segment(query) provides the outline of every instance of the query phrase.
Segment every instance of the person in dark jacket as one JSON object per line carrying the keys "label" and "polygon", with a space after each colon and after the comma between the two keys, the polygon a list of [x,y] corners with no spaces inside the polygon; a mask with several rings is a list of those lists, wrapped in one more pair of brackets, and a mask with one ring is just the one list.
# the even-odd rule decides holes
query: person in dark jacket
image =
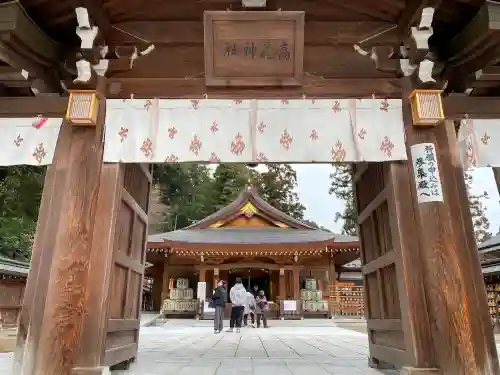
{"label": "person in dark jacket", "polygon": [[214,291],[212,298],[212,304],[215,308],[214,325],[214,334],[220,333],[223,329],[224,310],[226,303],[226,296],[227,294],[224,281],[219,281],[218,285]]}

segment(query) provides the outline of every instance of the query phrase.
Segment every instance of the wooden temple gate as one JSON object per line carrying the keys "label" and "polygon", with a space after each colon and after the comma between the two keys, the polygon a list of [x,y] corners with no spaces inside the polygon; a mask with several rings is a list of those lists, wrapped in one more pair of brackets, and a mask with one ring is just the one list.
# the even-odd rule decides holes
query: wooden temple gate
{"label": "wooden temple gate", "polygon": [[[33,251],[33,258],[21,315],[14,374],[31,375],[81,375],[106,373],[108,366],[126,364],[136,356],[151,171],[139,164],[156,161],[162,151],[148,136],[140,148],[146,158],[131,156],[109,137],[109,128],[117,125],[122,143],[131,130],[115,121],[106,122],[106,105],[118,111],[120,104],[105,99],[147,98],[143,110],[157,113],[171,102],[160,102],[148,98],[189,98],[195,110],[202,98],[231,99],[238,103],[249,98],[319,98],[385,98],[380,110],[387,111],[387,98],[402,99],[406,161],[367,163],[332,152],[333,161],[357,162],[354,175],[361,235],[371,362],[374,367],[402,366],[406,374],[499,375],[498,361],[466,196],[454,121],[465,117],[499,118],[497,98],[484,96],[498,94],[498,4],[477,0],[401,0],[329,2],[267,0],[256,14],[241,12],[251,1],[228,0],[186,1],[172,5],[90,0],[62,2],[25,0],[0,4],[0,14],[4,19],[0,44],[1,118],[27,119],[34,129],[46,129],[47,118],[61,118],[70,106],[60,128],[52,160],[45,161],[48,144],[36,143],[35,152],[0,154],[3,164],[52,164],[48,168]],[[233,57],[237,44],[221,46],[219,38],[244,38],[250,33],[261,35],[262,48],[267,49],[262,32],[281,39],[277,55],[267,55],[256,65],[245,60],[234,64],[223,63],[213,52],[223,47],[223,56]],[[440,200],[422,202],[415,159],[422,144],[434,144],[438,173],[442,190]],[[422,87],[445,89],[444,120],[438,126],[441,93],[410,103],[409,93]],[[229,9],[233,11],[205,16],[208,32],[203,39],[202,11]],[[254,58],[254,44],[242,46],[246,57]],[[335,112],[352,111],[337,101],[331,109]],[[15,146],[21,148],[25,137],[13,132]],[[227,25],[231,19],[245,26],[236,31]],[[67,88],[90,92],[61,96]],[[213,155],[204,162],[235,161]],[[189,146],[197,156],[202,145],[198,140]],[[79,41],[74,32],[75,7],[77,12]],[[175,155],[162,155],[161,161],[176,162]],[[233,154],[245,152],[235,139]],[[381,148],[391,151],[394,146],[388,139]],[[248,160],[266,163],[266,154]],[[255,101],[251,101],[248,110],[256,114]],[[420,120],[433,120],[425,126],[416,126]],[[300,161],[276,157],[275,162]],[[272,59],[285,60],[280,66]],[[168,131],[175,137],[176,127]]]}

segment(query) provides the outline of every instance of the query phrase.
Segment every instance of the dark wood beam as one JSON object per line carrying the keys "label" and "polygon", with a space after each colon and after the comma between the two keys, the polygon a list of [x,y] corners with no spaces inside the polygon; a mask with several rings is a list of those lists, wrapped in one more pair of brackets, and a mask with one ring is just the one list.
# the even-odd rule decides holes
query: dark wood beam
{"label": "dark wood beam", "polygon": [[497,47],[500,42],[500,4],[486,1],[477,14],[462,31],[449,42],[440,48],[440,58],[447,61],[447,65],[454,68],[460,67],[466,64],[471,68],[467,69],[461,68],[461,71],[473,69],[475,67],[470,63],[479,60],[480,60],[478,69],[491,64],[491,60],[494,56],[488,56],[487,60],[483,57],[488,51]]}
{"label": "dark wood beam", "polygon": [[[129,34],[135,35],[151,43],[175,45],[203,45],[204,39],[203,23],[198,21],[133,21],[113,24],[113,28],[107,40],[114,45],[125,45],[129,44],[136,45],[144,43]],[[334,45],[345,44],[351,46],[364,39],[390,28],[393,24],[388,22],[376,21],[369,21],[359,22],[355,21],[333,22],[318,22],[313,21],[305,23],[304,39],[306,45]],[[375,40],[364,43],[364,47],[393,44],[397,39],[396,32],[388,32]]]}
{"label": "dark wood beam", "polygon": [[467,116],[474,119],[481,119],[500,118],[500,97],[476,97],[464,95],[451,95],[443,98],[444,113],[446,118],[455,119],[462,119]]}
{"label": "dark wood beam", "polygon": [[69,98],[52,95],[43,95],[36,97],[0,97],[0,117],[16,117],[20,118],[25,117],[30,118],[41,114],[47,117],[62,118],[65,116]]}
{"label": "dark wood beam", "polygon": [[[204,58],[204,45],[186,46],[178,46],[156,45],[155,49],[149,54],[138,58],[135,62],[132,70],[130,70],[130,58],[125,58],[110,60],[107,76],[111,78],[179,78],[189,77],[194,78],[203,77],[205,69]],[[356,78],[395,78],[394,73],[378,72],[372,60],[355,52],[352,46],[341,45],[336,47],[330,46],[308,46],[304,47],[304,71],[308,74],[330,78],[339,78],[343,77]],[[123,50],[123,55],[127,56],[128,51]]]}
{"label": "dark wood beam", "polygon": [[301,98],[305,96],[311,98],[342,98],[355,97],[359,98],[370,97],[374,94],[381,97],[392,98],[401,98],[401,90],[399,86],[399,79],[375,78],[333,78],[329,79],[314,77],[305,77],[302,87],[292,88],[283,88],[275,87],[255,89],[211,88],[206,88],[204,78],[152,78],[148,79],[142,78],[113,78],[109,80],[110,84],[108,88],[108,98],[129,98],[133,94],[135,98],[188,98],[193,99],[202,98],[206,95],[210,98],[238,99],[243,98],[269,99],[278,98]]}

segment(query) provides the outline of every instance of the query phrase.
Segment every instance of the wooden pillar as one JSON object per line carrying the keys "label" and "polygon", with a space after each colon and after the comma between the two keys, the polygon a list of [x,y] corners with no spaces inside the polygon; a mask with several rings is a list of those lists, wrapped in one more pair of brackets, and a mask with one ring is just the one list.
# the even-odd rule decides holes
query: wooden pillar
{"label": "wooden pillar", "polygon": [[[494,177],[497,187],[497,189],[500,195],[500,167],[493,167],[492,169]],[[495,229],[498,230],[498,228]]]}
{"label": "wooden pillar", "polygon": [[214,290],[217,286],[219,282],[219,268],[214,268],[213,273],[214,274],[213,281],[213,288]]}
{"label": "wooden pillar", "polygon": [[165,257],[163,267],[162,288],[161,299],[163,304],[164,301],[169,298],[169,292],[170,294],[169,285],[170,281],[169,264],[169,259],[165,253]]}
{"label": "wooden pillar", "polygon": [[280,268],[279,271],[279,297],[277,297],[281,300],[286,300],[286,294],[285,275],[285,270],[284,268]]}
{"label": "wooden pillar", "polygon": [[335,309],[336,301],[335,299],[337,295],[336,291],[337,281],[337,277],[335,269],[335,265],[334,258],[329,258],[329,266],[327,272],[328,278],[328,291],[329,295],[328,306],[329,317],[331,318],[335,316]]}
{"label": "wooden pillar", "polygon": [[63,120],[52,163],[46,177],[34,246],[33,259],[23,306],[14,364],[14,374],[32,375],[37,374],[68,375],[74,368],[91,369],[98,374],[106,331],[106,319],[110,269],[113,255],[114,229],[118,207],[117,193],[121,187],[119,183],[122,171],[118,165],[103,166],[103,139],[105,112],[105,79],[100,77],[96,86],[101,99],[96,127],[76,127]]}
{"label": "wooden pillar", "polygon": [[[496,375],[500,372],[492,327],[488,314],[486,295],[471,218],[453,122],[449,120],[435,127],[416,127],[412,125],[408,96],[412,88],[410,82],[406,79],[403,93],[404,119],[409,162],[407,166],[411,173],[411,189],[415,211],[415,230],[418,235],[419,248],[425,291],[428,318],[436,363],[443,375]],[[418,203],[414,169],[410,147],[422,143],[431,143],[435,145],[439,172],[443,193],[443,202]],[[402,210],[399,215],[405,215],[401,221],[411,221],[410,216]]]}
{"label": "wooden pillar", "polygon": [[199,280],[197,281],[202,282],[206,282],[206,269],[204,268],[200,268],[199,273]]}
{"label": "wooden pillar", "polygon": [[160,311],[163,302],[162,298],[163,284],[163,265],[160,265],[161,269],[156,269],[154,270],[152,290],[152,296],[153,310],[156,311]]}
{"label": "wooden pillar", "polygon": [[300,269],[298,268],[293,268],[293,300],[300,300]]}

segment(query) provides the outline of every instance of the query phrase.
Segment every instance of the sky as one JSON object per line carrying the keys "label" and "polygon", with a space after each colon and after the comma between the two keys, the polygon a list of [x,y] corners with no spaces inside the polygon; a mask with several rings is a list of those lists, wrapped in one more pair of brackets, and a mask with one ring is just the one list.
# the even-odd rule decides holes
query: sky
{"label": "sky", "polygon": [[[306,207],[305,218],[315,221],[319,225],[323,226],[335,232],[341,232],[342,222],[335,223],[334,220],[336,212],[343,210],[343,202],[328,194],[329,182],[329,175],[333,169],[331,165],[321,164],[300,164],[293,166],[297,173],[298,181],[298,186],[297,191],[300,197],[301,203]],[[491,168],[478,168],[472,172],[473,179],[472,192],[479,193],[486,191],[489,195],[489,199],[485,200],[487,208],[487,216],[490,222],[490,232],[494,235],[498,232],[500,225],[500,199]]]}

